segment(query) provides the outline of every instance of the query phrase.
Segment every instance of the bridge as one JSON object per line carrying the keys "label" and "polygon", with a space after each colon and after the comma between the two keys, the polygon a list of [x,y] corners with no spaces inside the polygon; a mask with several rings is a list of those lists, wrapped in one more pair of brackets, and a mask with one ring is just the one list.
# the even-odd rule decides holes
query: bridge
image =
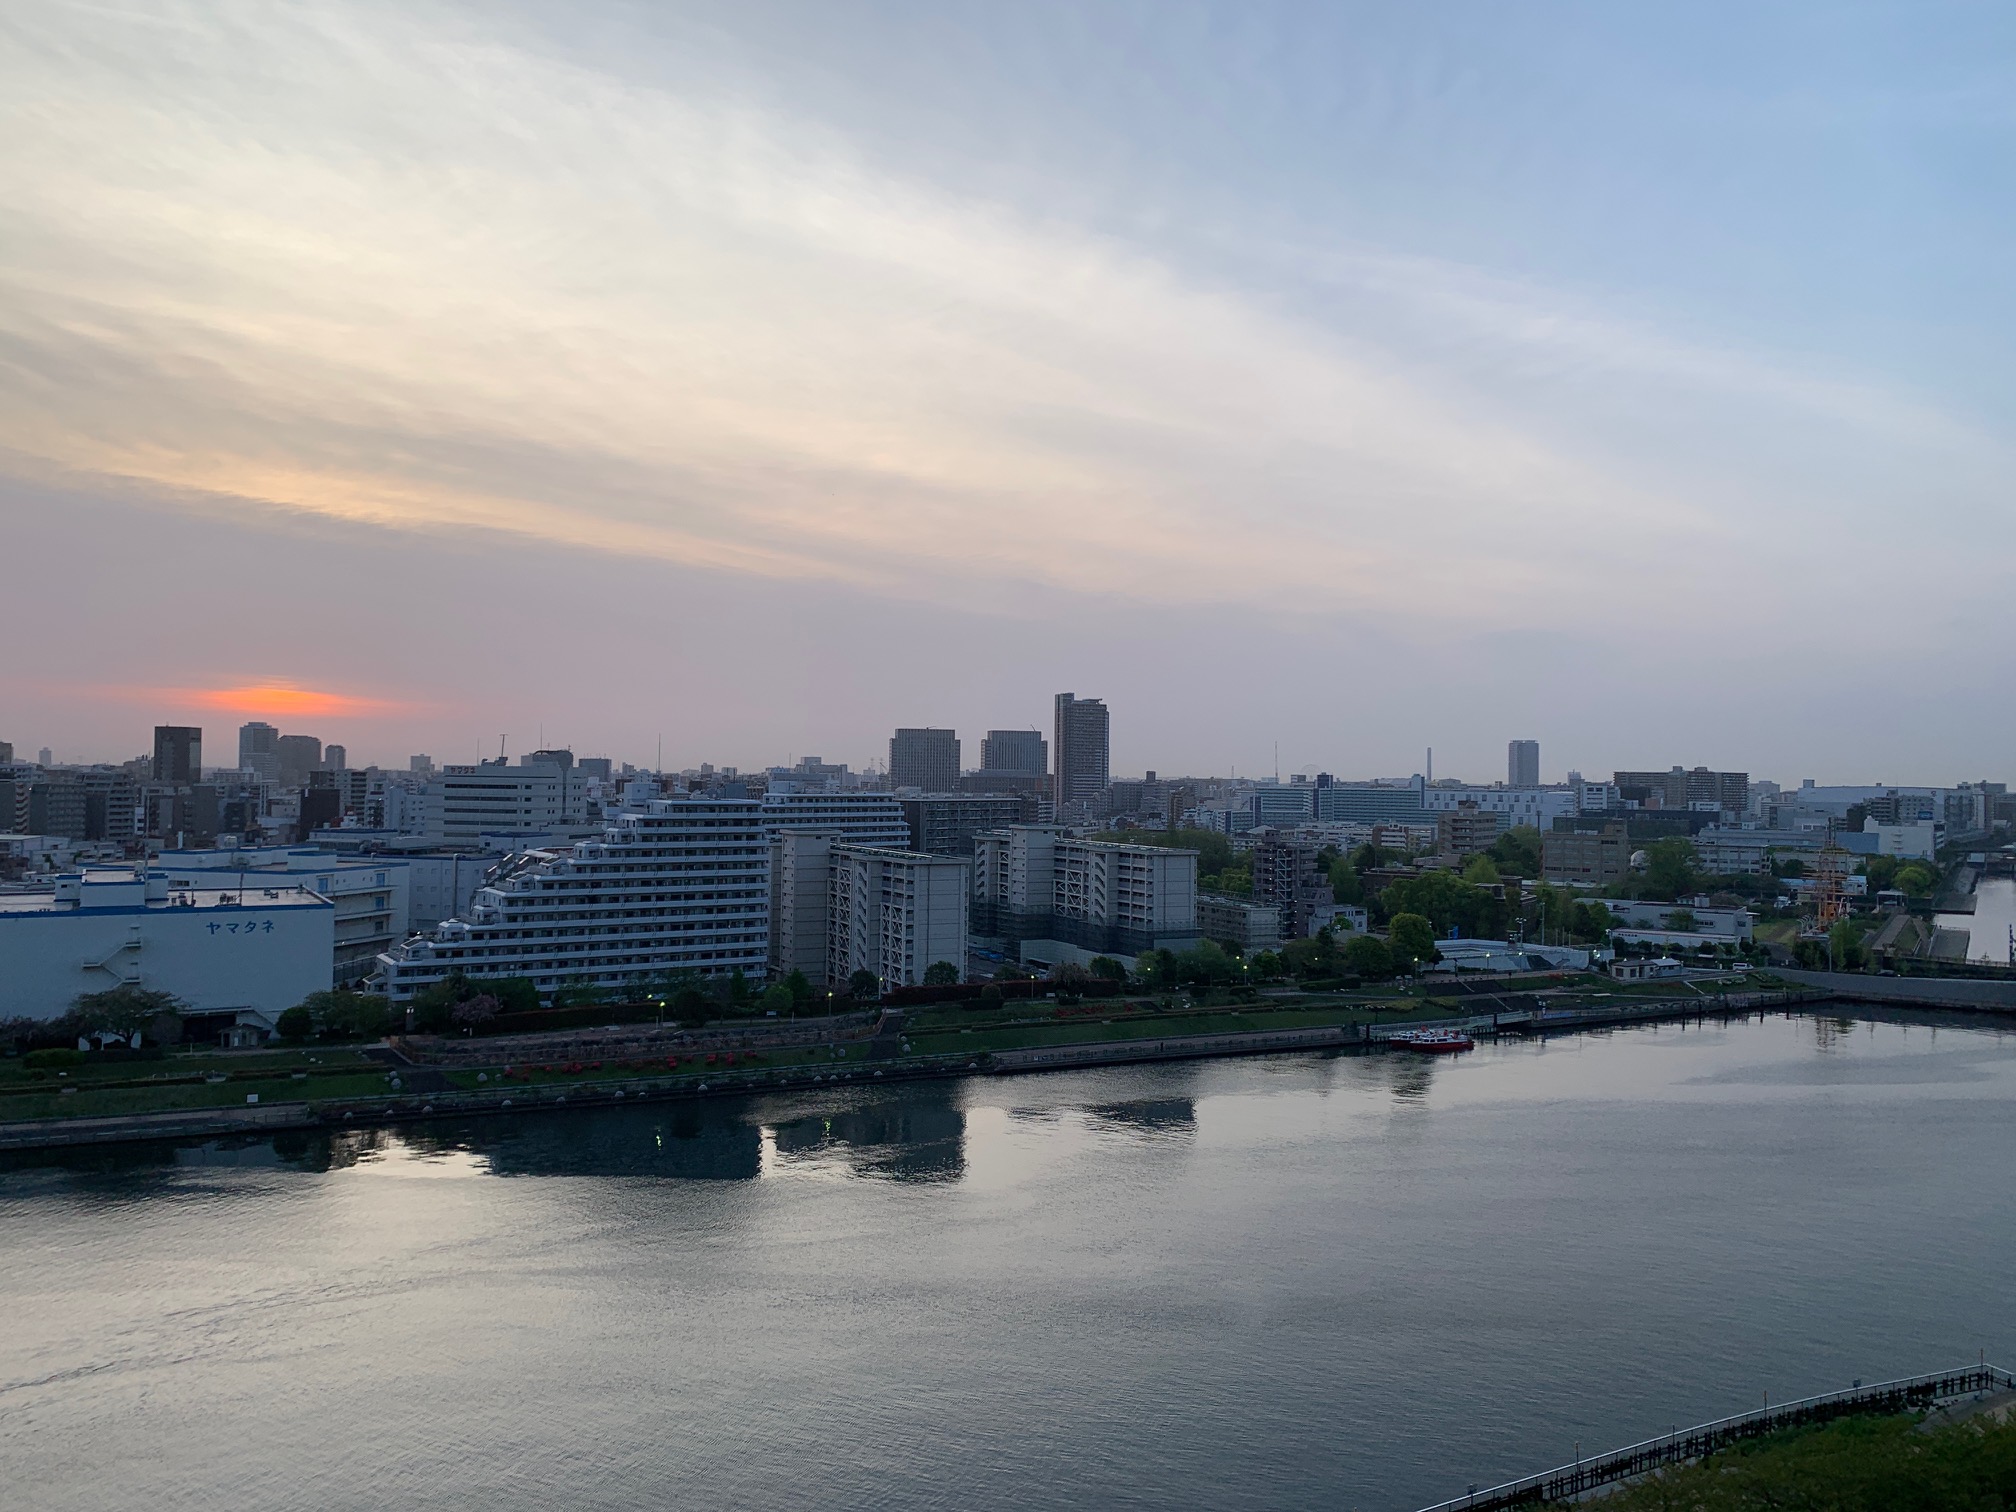
{"label": "bridge", "polygon": [[1818,1424],[1853,1415],[1921,1410],[1934,1402],[2016,1388],[2016,1374],[1984,1364],[1863,1386],[1768,1407],[1683,1430],[1440,1503],[1422,1512],[1489,1512],[1571,1501],[1590,1490],[1718,1453],[1744,1441],[1786,1428]]}

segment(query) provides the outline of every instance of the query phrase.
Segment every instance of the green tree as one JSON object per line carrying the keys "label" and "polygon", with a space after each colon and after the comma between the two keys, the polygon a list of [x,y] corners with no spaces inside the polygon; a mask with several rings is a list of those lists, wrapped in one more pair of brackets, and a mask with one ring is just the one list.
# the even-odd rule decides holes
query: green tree
{"label": "green tree", "polygon": [[1541,875],[1541,836],[1539,830],[1531,826],[1518,826],[1509,829],[1499,836],[1487,853],[1501,874],[1529,879]]}
{"label": "green tree", "polygon": [[1844,918],[1836,922],[1830,929],[1827,936],[1834,968],[1843,971],[1853,971],[1862,969],[1865,959],[1863,947],[1864,928],[1858,921]]}
{"label": "green tree", "polygon": [[1283,975],[1283,965],[1281,957],[1273,951],[1263,949],[1254,956],[1250,964],[1250,975],[1263,980],[1270,980],[1278,978]]}
{"label": "green tree", "polygon": [[796,1000],[788,987],[781,982],[769,986],[762,995],[758,1007],[767,1014],[772,1013],[780,1015],[788,1014],[794,1006]]}
{"label": "green tree", "polygon": [[491,1026],[498,1016],[499,1002],[493,995],[486,992],[475,994],[456,1004],[451,1012],[451,1022],[454,1027],[470,1034],[483,1032]]}
{"label": "green tree", "polygon": [[1176,959],[1176,975],[1180,981],[1201,985],[1215,985],[1230,981],[1239,971],[1232,957],[1215,941],[1205,938],[1196,948],[1180,953]]}
{"label": "green tree", "polygon": [[1921,863],[1914,862],[1897,869],[1892,884],[1913,898],[1922,898],[1930,896],[1936,887],[1938,880],[1937,874],[1930,868]]}
{"label": "green tree", "polygon": [[160,1016],[178,1013],[180,1004],[173,994],[132,984],[123,984],[100,992],[78,995],[61,1021],[66,1035],[83,1035],[106,1031],[128,1036],[146,1031]]}
{"label": "green tree", "polygon": [[314,1026],[310,1010],[303,1004],[297,1004],[283,1011],[276,1019],[276,1031],[282,1039],[298,1042],[306,1040],[313,1032]]}
{"label": "green tree", "polygon": [[1364,886],[1349,857],[1339,855],[1330,864],[1328,873],[1333,899],[1336,903],[1355,906],[1362,904],[1364,897]]}
{"label": "green tree", "polygon": [[790,993],[794,1004],[801,1004],[813,995],[812,986],[802,970],[795,969],[785,977],[783,984]]}
{"label": "green tree", "polygon": [[1430,920],[1432,928],[1445,936],[1459,934],[1469,937],[1504,938],[1507,912],[1503,900],[1484,888],[1461,880],[1444,871],[1433,871],[1392,883],[1381,893],[1379,901],[1388,918],[1404,913],[1414,913]]}
{"label": "green tree", "polygon": [[1655,899],[1674,900],[1695,890],[1698,884],[1697,852],[1691,841],[1679,836],[1669,836],[1656,841],[1647,849],[1646,890]]}
{"label": "green tree", "polygon": [[1672,910],[1666,916],[1666,927],[1671,930],[1682,932],[1696,932],[1699,928],[1699,922],[1692,910],[1684,907]]}
{"label": "green tree", "polygon": [[1327,978],[1340,975],[1345,968],[1345,958],[1330,930],[1323,930],[1315,937],[1288,942],[1282,949],[1280,957],[1284,970],[1298,978],[1306,980]]}
{"label": "green tree", "polygon": [[1473,857],[1464,868],[1461,879],[1464,883],[1477,887],[1495,886],[1501,882],[1501,875],[1497,866],[1488,855],[1478,854]]}
{"label": "green tree", "polygon": [[924,974],[924,984],[930,986],[946,986],[957,985],[960,980],[960,970],[953,962],[940,960],[929,965]]}
{"label": "green tree", "polygon": [[879,999],[880,991],[880,981],[874,972],[864,969],[859,969],[852,973],[848,979],[848,992],[857,1002],[873,1002]]}
{"label": "green tree", "polygon": [[[300,1006],[310,1015],[314,1036],[328,1041],[346,1041],[380,1038],[389,1031],[391,1020],[389,1005],[383,997],[338,989],[310,994]],[[458,997],[446,1005],[451,1018],[454,1005],[466,999]]]}
{"label": "green tree", "polygon": [[1416,913],[1400,913],[1390,919],[1388,927],[1388,945],[1397,968],[1410,969],[1436,958],[1434,926],[1428,918]]}
{"label": "green tree", "polygon": [[1088,969],[1092,976],[1101,980],[1122,983],[1126,982],[1127,974],[1126,969],[1118,959],[1104,955],[1097,955],[1089,962]]}
{"label": "green tree", "polygon": [[1344,966],[1351,973],[1367,981],[1383,980],[1393,975],[1393,956],[1385,942],[1368,934],[1354,934],[1342,947],[1341,953]]}

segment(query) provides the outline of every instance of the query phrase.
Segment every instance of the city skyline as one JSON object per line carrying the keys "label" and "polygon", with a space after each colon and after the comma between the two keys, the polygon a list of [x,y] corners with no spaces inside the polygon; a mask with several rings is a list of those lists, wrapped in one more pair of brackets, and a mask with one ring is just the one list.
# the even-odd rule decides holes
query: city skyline
{"label": "city skyline", "polygon": [[1600,767],[1687,744],[1707,760],[1833,778],[1838,762],[1931,778],[1990,769],[2016,738],[2016,714],[1981,694],[2012,671],[2006,515],[2012,317],[2006,293],[2011,18],[1978,9],[1661,15],[1540,6],[1446,18],[1348,6],[1205,7],[1207,21],[1143,28],[1121,9],[947,7],[917,26],[882,8],[753,3],[727,15],[582,7],[564,35],[530,9],[352,4],[166,10],[151,20],[35,3],[0,39],[9,202],[0,212],[0,498],[24,561],[90,564],[89,609],[64,571],[22,574],[11,607],[48,642],[0,674],[13,739],[111,757],[154,722],[340,716],[357,752],[477,751],[508,730],[640,758],[667,748],[744,763],[810,749],[869,755],[896,725],[1037,723],[1054,688],[1098,687],[1127,710],[1115,767],[1260,771],[1271,763],[1407,771],[1424,745],[1481,774],[1514,728]]}

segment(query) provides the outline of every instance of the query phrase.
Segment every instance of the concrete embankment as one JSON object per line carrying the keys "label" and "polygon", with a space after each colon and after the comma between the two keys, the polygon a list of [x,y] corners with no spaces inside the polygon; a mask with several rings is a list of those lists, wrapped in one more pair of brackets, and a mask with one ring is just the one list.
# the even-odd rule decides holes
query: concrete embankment
{"label": "concrete embankment", "polygon": [[1873,976],[1857,973],[1833,973],[1773,967],[1774,974],[1807,987],[1816,988],[1843,999],[1871,1003],[2016,1013],[2016,981],[1997,981],[1966,978],[1895,977]]}
{"label": "concrete embankment", "polygon": [[0,1123],[0,1151],[54,1147],[207,1138],[316,1126],[320,1120],[311,1104],[283,1103],[255,1107],[207,1109],[104,1117]]}
{"label": "concrete embankment", "polygon": [[986,1068],[997,1073],[1007,1073],[1159,1060],[1215,1057],[1324,1048],[1366,1043],[1365,1026],[1352,1025],[1162,1037],[1036,1047],[997,1051],[987,1057]]}

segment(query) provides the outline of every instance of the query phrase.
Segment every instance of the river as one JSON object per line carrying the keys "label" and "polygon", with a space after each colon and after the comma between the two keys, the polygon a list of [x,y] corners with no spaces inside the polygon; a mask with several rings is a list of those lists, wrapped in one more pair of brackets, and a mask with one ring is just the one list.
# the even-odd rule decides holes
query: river
{"label": "river", "polygon": [[1980,880],[1974,891],[1975,909],[1971,914],[1942,914],[1935,917],[1936,927],[1966,931],[1969,935],[1968,959],[2005,964],[2012,962],[2011,942],[2016,936],[2016,882],[2002,877]]}
{"label": "river", "polygon": [[1997,1355],[2016,1360],[2009,1236],[2016,1231],[2016,1035],[1987,1023],[1780,1017],[1488,1044],[1459,1059],[1302,1055],[810,1093],[699,1107],[652,1106],[340,1136],[17,1160],[0,1171],[0,1449],[8,1505],[49,1512],[274,1509],[1298,1508],[1400,1509],[1760,1402]]}

